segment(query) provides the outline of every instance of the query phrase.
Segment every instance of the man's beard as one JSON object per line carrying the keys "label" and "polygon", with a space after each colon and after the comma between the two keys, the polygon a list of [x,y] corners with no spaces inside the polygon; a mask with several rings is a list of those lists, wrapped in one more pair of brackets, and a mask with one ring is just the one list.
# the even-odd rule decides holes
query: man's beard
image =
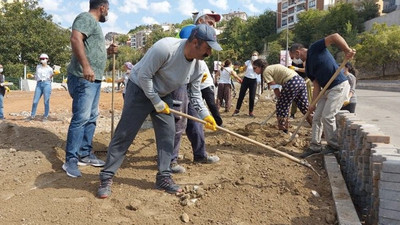
{"label": "man's beard", "polygon": [[99,19],[99,22],[103,22],[102,23],[106,22],[108,18],[106,17],[108,16],[102,15],[101,15]]}

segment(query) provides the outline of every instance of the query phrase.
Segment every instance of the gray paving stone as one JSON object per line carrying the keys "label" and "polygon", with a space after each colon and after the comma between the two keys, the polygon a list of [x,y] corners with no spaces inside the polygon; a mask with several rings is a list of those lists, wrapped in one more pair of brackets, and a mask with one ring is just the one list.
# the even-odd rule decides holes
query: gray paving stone
{"label": "gray paving stone", "polygon": [[391,158],[388,160],[383,162],[382,171],[385,172],[396,173],[400,173],[400,157],[397,159]]}
{"label": "gray paving stone", "polygon": [[379,225],[400,225],[400,221],[398,220],[394,220],[382,217],[379,217]]}
{"label": "gray paving stone", "polygon": [[400,192],[396,191],[381,189],[379,189],[379,197],[380,199],[396,201],[400,201]]}
{"label": "gray paving stone", "polygon": [[398,211],[399,214],[400,212],[400,201],[394,201],[390,200],[380,199],[380,203],[379,207],[383,209],[387,209],[391,210]]}
{"label": "gray paving stone", "polygon": [[336,160],[335,156],[328,155],[324,157],[325,167],[329,178],[332,191],[333,198],[334,200],[339,224],[354,225],[362,225],[359,219],[345,182],[340,171],[339,166]]}
{"label": "gray paving stone", "polygon": [[383,181],[390,182],[394,182],[399,183],[400,181],[400,173],[393,173],[381,172],[380,180]]}
{"label": "gray paving stone", "polygon": [[400,192],[400,182],[391,182],[383,181],[381,180],[379,184],[379,188],[381,189],[397,191]]}
{"label": "gray paving stone", "polygon": [[381,217],[394,220],[400,221],[400,215],[399,211],[390,210],[388,209],[384,209],[380,208],[379,211],[379,217]]}

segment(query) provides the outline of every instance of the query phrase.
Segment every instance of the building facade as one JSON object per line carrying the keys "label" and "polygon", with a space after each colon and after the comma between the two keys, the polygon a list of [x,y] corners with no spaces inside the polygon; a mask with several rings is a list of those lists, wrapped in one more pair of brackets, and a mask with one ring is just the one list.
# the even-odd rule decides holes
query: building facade
{"label": "building facade", "polygon": [[129,35],[130,45],[132,48],[139,49],[143,48],[146,44],[147,36],[152,32],[150,29],[146,29],[136,32],[135,34]]}
{"label": "building facade", "polygon": [[234,11],[226,14],[222,14],[222,20],[228,21],[235,17],[237,17],[245,21],[247,21],[247,14],[244,12],[238,11]]}
{"label": "building facade", "polygon": [[[338,3],[348,3],[353,4],[356,9],[362,9],[362,0],[278,0],[277,7],[277,31],[278,33],[283,30],[293,28],[294,24],[298,22],[298,14],[299,14],[310,9],[324,10],[328,10],[332,6]],[[377,5],[379,5],[379,15],[383,12],[384,8],[384,4],[382,0],[374,0]],[[387,2],[391,2],[391,4],[388,4],[388,8],[393,9],[395,4],[399,5],[400,0],[386,0]]]}

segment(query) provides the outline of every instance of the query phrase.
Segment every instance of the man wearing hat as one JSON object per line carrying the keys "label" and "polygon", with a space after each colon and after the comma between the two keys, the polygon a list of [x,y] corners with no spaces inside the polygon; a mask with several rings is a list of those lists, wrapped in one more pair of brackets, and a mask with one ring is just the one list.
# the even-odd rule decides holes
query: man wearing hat
{"label": "man wearing hat", "polygon": [[151,116],[156,138],[157,152],[157,162],[158,172],[156,176],[156,188],[171,193],[182,192],[181,188],[175,184],[171,176],[170,162],[174,146],[174,137],[175,131],[174,118],[169,109],[172,104],[171,92],[183,85],[188,83],[190,99],[200,116],[206,123],[206,128],[216,131],[216,123],[202,101],[200,87],[202,76],[199,62],[211,54],[211,50],[222,50],[216,39],[215,30],[210,26],[203,24],[195,27],[187,40],[172,38],[164,38],[155,43],[138,63],[133,67],[126,89],[126,96],[121,117],[113,137],[108,147],[106,163],[100,173],[100,186],[97,193],[98,198],[106,198],[110,196],[112,179],[118,169],[121,165],[127,151],[147,116]]}
{"label": "man wearing hat", "polygon": [[[175,130],[176,130],[173,156],[171,160],[171,169],[173,173],[183,173],[187,170],[182,166],[178,164],[178,158],[182,135],[185,131],[188,138],[191,143],[193,154],[193,158],[195,162],[206,163],[215,163],[220,160],[218,156],[208,155],[205,148],[205,139],[203,126],[201,123],[175,115]],[[202,70],[203,78],[200,87],[202,93],[202,97],[205,99],[209,109],[216,121],[217,125],[222,125],[223,122],[218,109],[215,103],[214,84],[213,79],[206,63],[202,60],[200,63]],[[186,84],[173,92],[172,96],[174,100],[181,102],[180,106],[174,104],[175,109],[183,112],[195,117],[198,117],[197,113],[192,103],[188,99],[187,86]],[[215,28],[215,23],[221,20],[221,16],[220,15],[208,9],[205,9],[200,12],[194,14],[194,20],[195,24],[206,24]],[[187,39],[195,25],[186,25],[179,33],[179,38]]]}

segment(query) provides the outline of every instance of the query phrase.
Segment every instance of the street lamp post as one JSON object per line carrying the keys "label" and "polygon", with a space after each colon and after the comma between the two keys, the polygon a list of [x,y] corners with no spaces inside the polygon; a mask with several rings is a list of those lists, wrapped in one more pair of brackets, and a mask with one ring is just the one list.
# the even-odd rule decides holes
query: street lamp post
{"label": "street lamp post", "polygon": [[288,66],[289,57],[288,42],[288,37],[289,27],[288,18],[287,18],[286,33],[286,58],[285,63],[287,68],[289,65]]}

